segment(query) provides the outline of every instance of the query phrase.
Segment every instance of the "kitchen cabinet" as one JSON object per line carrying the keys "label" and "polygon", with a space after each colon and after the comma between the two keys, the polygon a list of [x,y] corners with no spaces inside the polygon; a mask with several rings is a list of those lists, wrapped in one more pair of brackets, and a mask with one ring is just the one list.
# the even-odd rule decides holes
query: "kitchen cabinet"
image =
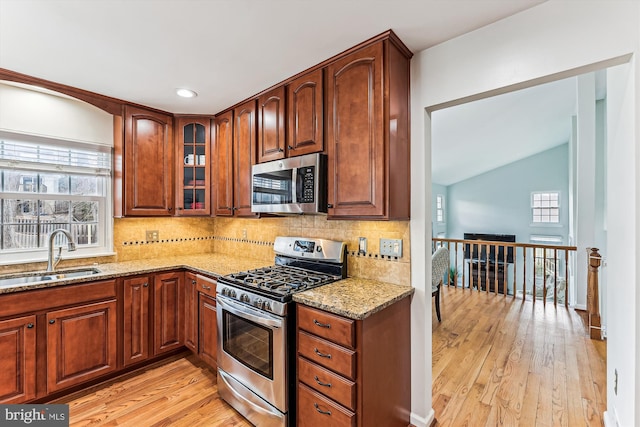
{"label": "kitchen cabinet", "polygon": [[183,307],[183,288],[184,272],[168,272],[155,275],[154,280],[153,303],[153,354],[156,355],[177,349],[183,345],[183,321],[182,317]]}
{"label": "kitchen cabinet", "polygon": [[185,290],[184,294],[185,298],[184,308],[184,345],[194,353],[198,354],[198,292],[196,275],[189,272],[185,272]]}
{"label": "kitchen cabinet", "polygon": [[320,152],[324,150],[323,131],[323,86],[323,69],[317,69],[295,79],[287,85],[287,111],[288,137],[287,153],[288,157]]}
{"label": "kitchen cabinet", "polygon": [[173,120],[172,116],[153,111],[125,105],[124,169],[124,212],[126,216],[168,216],[173,214],[174,160],[173,141]]}
{"label": "kitchen cabinet", "polygon": [[217,327],[216,296],[216,290],[217,280],[199,275],[197,277],[197,286],[199,302],[198,319],[198,353],[201,359],[215,370],[217,367]]}
{"label": "kitchen cabinet", "polygon": [[257,158],[256,154],[257,148],[256,134],[257,130],[256,117],[256,100],[251,100],[239,106],[234,109],[233,150],[233,171],[234,175],[233,186],[233,195],[234,199],[233,210],[233,215],[240,217],[257,217],[257,215],[251,212],[252,187],[251,178],[252,165],[256,163]]}
{"label": "kitchen cabinet", "polygon": [[326,68],[326,117],[328,165],[328,218],[396,219],[408,219],[410,215],[409,100],[409,60],[412,53],[390,32],[387,37],[365,46],[328,64]]}
{"label": "kitchen cabinet", "polygon": [[208,295],[200,293],[199,298],[199,347],[198,354],[203,361],[213,368],[217,370],[217,323],[216,300]]}
{"label": "kitchen cabinet", "polygon": [[26,402],[36,397],[36,315],[31,315],[8,320],[0,321],[0,404],[14,404]]}
{"label": "kitchen cabinet", "polygon": [[285,158],[286,145],[285,138],[285,86],[280,86],[263,94],[258,97],[257,121],[258,131],[258,163]]}
{"label": "kitchen cabinet", "polygon": [[176,188],[176,215],[180,216],[199,215],[210,215],[211,211],[210,178],[211,152],[211,117],[177,117],[176,122],[176,133],[175,137],[177,153],[176,172],[177,177]]}
{"label": "kitchen cabinet", "polygon": [[123,350],[123,364],[126,366],[145,360],[149,357],[149,300],[151,277],[147,276],[140,276],[132,278],[125,278],[123,281]]}
{"label": "kitchen cabinet", "polygon": [[214,118],[214,139],[213,146],[215,165],[213,174],[214,202],[214,214],[217,216],[233,216],[234,212],[233,207],[234,200],[233,195],[234,166],[233,161],[233,151],[234,147],[233,130],[233,109]]}
{"label": "kitchen cabinet", "polygon": [[47,363],[47,393],[52,393],[62,389],[88,381],[116,370],[117,347],[116,342],[116,316],[117,308],[116,299],[108,301],[84,304],[79,306],[46,312],[46,325],[47,347],[46,355]]}
{"label": "kitchen cabinet", "polygon": [[409,424],[410,400],[410,298],[405,298],[361,320],[355,320],[297,303],[297,425],[301,427],[323,425],[362,427],[377,425],[405,427]]}

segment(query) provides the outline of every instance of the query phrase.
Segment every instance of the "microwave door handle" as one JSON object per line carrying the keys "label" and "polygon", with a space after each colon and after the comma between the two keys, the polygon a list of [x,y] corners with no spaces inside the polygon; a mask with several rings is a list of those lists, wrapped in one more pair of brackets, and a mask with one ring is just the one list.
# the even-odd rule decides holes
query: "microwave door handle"
{"label": "microwave door handle", "polygon": [[292,176],[291,183],[292,189],[291,187],[292,195],[292,203],[298,203],[297,190],[297,184],[298,168],[293,166],[292,171]]}
{"label": "microwave door handle", "polygon": [[258,324],[275,328],[279,328],[282,327],[282,320],[268,316],[251,313],[249,310],[256,311],[250,307],[245,307],[229,300],[227,298],[217,295],[216,301],[218,306],[223,309],[242,318],[253,321]]}

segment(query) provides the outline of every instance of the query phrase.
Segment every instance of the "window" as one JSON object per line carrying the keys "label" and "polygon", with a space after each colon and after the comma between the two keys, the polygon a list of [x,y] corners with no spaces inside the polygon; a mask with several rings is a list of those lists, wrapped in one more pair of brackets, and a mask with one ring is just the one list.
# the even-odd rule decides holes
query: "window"
{"label": "window", "polygon": [[531,199],[532,217],[532,222],[537,224],[546,223],[559,223],[559,192],[534,192]]}
{"label": "window", "polygon": [[[76,243],[79,256],[111,252],[111,184],[111,148],[63,141],[48,141],[44,143],[27,141],[8,141],[0,138],[0,254],[12,254],[4,259],[10,261],[39,260],[44,259],[48,236],[54,229],[63,228],[70,232]],[[66,246],[66,238],[61,234],[56,237],[55,246]]]}
{"label": "window", "polygon": [[437,195],[436,198],[436,221],[441,223],[444,222],[444,196],[442,195]]}

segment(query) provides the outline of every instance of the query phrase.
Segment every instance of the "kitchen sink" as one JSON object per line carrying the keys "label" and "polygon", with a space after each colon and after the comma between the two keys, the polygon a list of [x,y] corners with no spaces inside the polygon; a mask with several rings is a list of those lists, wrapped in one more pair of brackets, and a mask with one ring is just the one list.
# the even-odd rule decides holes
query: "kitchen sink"
{"label": "kitchen sink", "polygon": [[13,274],[4,276],[0,276],[0,288],[5,288],[25,285],[57,280],[90,276],[100,273],[100,270],[96,268],[84,268],[86,269],[63,270],[49,273],[43,272],[33,272]]}

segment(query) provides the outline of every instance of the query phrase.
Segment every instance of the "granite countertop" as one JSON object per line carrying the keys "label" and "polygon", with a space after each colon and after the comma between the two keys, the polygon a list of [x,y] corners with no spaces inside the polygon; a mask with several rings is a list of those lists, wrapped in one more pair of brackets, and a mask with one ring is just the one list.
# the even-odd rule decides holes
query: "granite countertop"
{"label": "granite countertop", "polygon": [[[97,264],[66,269],[59,269],[58,273],[85,268],[97,268],[101,272],[87,276],[0,287],[0,294],[18,292],[93,281],[113,279],[122,276],[144,274],[175,269],[183,269],[213,277],[221,276],[240,271],[268,266],[273,264],[262,260],[217,254],[201,254],[111,263]],[[367,279],[349,278],[293,295],[294,301],[324,310],[356,320],[361,320],[401,299],[413,294],[414,289],[409,286],[396,285]],[[5,275],[10,277],[15,275]]]}
{"label": "granite countertop", "polygon": [[293,300],[300,303],[346,317],[355,320],[362,320],[392,304],[406,297],[413,295],[414,287],[397,285],[372,280],[356,278],[348,278],[330,284],[299,293],[293,295]]}
{"label": "granite countertop", "polygon": [[[184,256],[168,257],[122,262],[97,264],[58,270],[57,273],[62,273],[66,270],[70,271],[89,268],[97,268],[100,273],[87,276],[54,280],[24,284],[0,288],[0,294],[24,291],[99,280],[106,280],[128,275],[144,274],[175,269],[185,269],[213,277],[221,276],[240,271],[267,266],[272,264],[263,260],[215,254],[201,254]],[[10,274],[2,277],[11,277],[16,275]]]}

